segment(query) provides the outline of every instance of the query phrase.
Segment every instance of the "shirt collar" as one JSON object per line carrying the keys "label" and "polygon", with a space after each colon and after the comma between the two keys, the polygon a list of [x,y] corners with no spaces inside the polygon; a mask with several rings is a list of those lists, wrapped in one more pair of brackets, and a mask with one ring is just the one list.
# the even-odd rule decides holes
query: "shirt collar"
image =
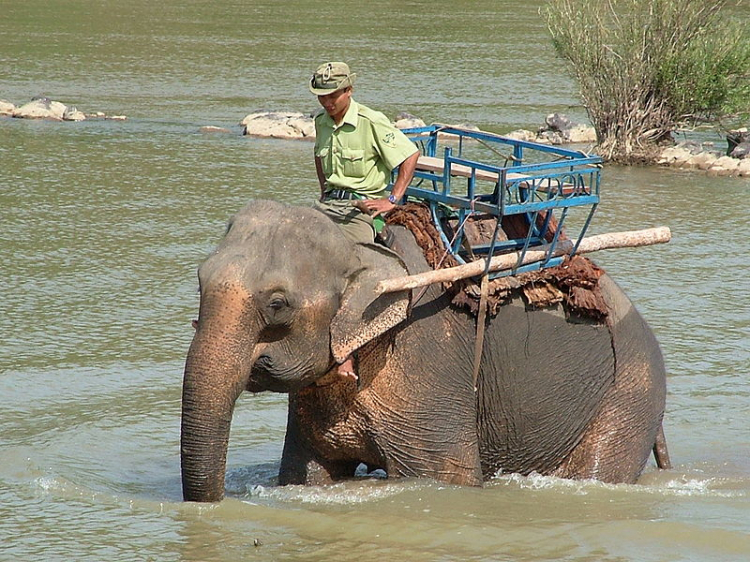
{"label": "shirt collar", "polygon": [[342,121],[342,125],[346,123],[351,125],[356,128],[358,121],[358,115],[359,107],[357,103],[351,98],[349,107],[346,112]]}
{"label": "shirt collar", "polygon": [[359,105],[351,98],[350,104],[339,126],[337,127],[334,121],[327,113],[323,113],[324,117],[333,129],[339,128],[346,124],[348,124],[356,128],[358,123]]}

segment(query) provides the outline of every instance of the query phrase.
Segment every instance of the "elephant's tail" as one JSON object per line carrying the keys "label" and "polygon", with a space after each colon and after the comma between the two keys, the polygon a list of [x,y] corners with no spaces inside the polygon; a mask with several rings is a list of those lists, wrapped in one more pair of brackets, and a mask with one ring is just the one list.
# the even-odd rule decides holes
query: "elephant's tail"
{"label": "elephant's tail", "polygon": [[659,469],[671,469],[672,467],[668,451],[666,440],[663,429],[663,424],[660,423],[653,448],[654,458]]}

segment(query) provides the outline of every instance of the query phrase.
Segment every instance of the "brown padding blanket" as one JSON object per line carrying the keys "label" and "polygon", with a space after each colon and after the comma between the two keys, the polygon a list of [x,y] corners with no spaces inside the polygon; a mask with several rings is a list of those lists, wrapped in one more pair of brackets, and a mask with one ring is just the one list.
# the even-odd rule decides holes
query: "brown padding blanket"
{"label": "brown padding blanket", "polygon": [[[498,278],[489,282],[488,313],[493,316],[497,314],[498,307],[510,301],[514,296],[521,295],[529,307],[542,308],[562,303],[568,313],[604,321],[607,316],[606,306],[597,281],[605,272],[584,256],[567,257],[560,266]],[[426,204],[409,203],[388,213],[386,223],[390,225],[402,225],[410,230],[424,253],[426,261],[434,269],[456,266],[458,262],[447,250],[432,220],[430,210]],[[479,308],[480,288],[476,281],[468,279],[452,283],[445,287],[453,297],[453,304],[470,310],[476,314]],[[495,228],[496,220],[488,216],[470,217],[465,226],[465,236],[473,244],[483,241],[488,243]],[[502,226],[502,239],[526,237],[528,227],[522,216],[503,216]],[[557,225],[552,220],[547,239],[551,240]],[[454,225],[447,223],[444,229],[449,234]]]}

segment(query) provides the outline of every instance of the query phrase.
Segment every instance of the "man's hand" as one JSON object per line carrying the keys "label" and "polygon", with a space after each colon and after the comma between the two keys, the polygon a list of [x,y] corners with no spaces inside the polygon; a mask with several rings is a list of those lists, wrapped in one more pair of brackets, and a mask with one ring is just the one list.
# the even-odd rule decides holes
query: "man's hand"
{"label": "man's hand", "polygon": [[358,200],[355,204],[360,210],[374,217],[386,214],[397,206],[392,203],[386,198],[381,199],[372,199]]}

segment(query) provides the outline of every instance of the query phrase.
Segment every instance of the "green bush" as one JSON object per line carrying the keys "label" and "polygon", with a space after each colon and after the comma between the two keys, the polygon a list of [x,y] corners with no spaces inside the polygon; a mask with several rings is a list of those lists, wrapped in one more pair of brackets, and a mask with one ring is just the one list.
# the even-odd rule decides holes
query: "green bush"
{"label": "green bush", "polygon": [[584,104],[598,135],[599,150],[607,160],[630,161],[648,157],[660,143],[670,138],[675,128],[699,121],[716,121],[727,116],[750,112],[750,35],[748,28],[728,15],[727,0],[550,0],[544,11],[556,51],[568,61],[579,83]]}

